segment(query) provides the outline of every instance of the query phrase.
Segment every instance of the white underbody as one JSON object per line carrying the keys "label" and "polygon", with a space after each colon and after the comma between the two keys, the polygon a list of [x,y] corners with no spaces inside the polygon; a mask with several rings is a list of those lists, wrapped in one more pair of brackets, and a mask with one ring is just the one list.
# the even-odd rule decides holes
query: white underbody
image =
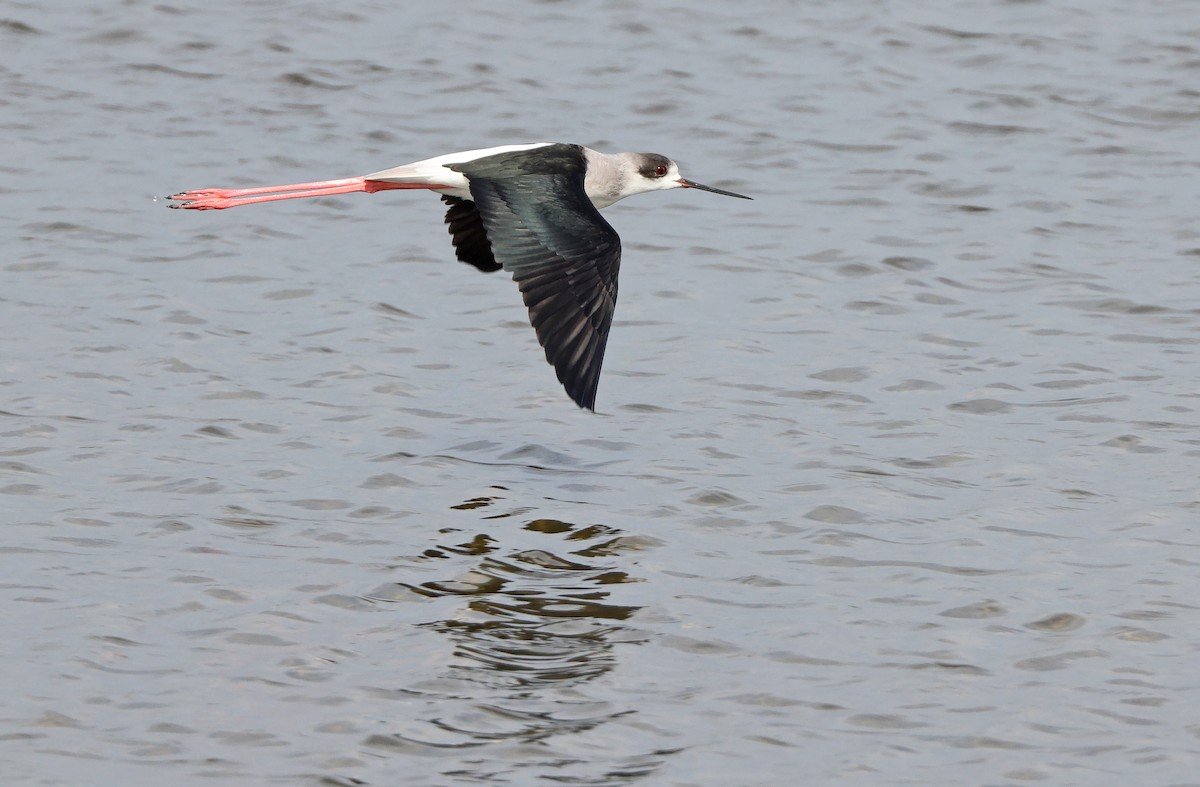
{"label": "white underbody", "polygon": [[446,165],[463,163],[496,154],[526,150],[547,146],[554,143],[542,142],[510,145],[446,154],[377,172],[364,176],[365,180],[445,186],[443,193],[470,200],[469,181],[462,173],[449,169]]}

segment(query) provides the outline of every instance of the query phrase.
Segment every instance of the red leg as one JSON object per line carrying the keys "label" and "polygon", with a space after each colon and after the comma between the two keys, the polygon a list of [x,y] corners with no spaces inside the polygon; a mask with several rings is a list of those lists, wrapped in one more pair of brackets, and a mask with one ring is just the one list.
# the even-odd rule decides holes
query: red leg
{"label": "red leg", "polygon": [[173,208],[200,210],[223,209],[250,204],[299,198],[317,197],[358,192],[372,193],[376,191],[398,189],[436,189],[449,187],[436,184],[415,184],[380,181],[368,181],[361,177],[275,186],[234,189],[209,188],[182,192],[172,195],[168,199],[181,201],[169,206]]}

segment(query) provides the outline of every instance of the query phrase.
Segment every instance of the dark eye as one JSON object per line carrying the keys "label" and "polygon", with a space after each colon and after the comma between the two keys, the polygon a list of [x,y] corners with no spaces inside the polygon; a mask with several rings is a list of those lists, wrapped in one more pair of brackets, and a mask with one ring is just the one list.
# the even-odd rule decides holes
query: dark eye
{"label": "dark eye", "polygon": [[654,172],[656,176],[661,177],[666,176],[668,169],[665,165],[659,165],[655,167]]}

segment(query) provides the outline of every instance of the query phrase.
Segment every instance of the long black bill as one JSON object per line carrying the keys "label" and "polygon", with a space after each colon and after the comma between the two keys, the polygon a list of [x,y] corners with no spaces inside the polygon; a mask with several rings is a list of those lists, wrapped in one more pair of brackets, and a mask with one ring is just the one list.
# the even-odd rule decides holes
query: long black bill
{"label": "long black bill", "polygon": [[753,199],[744,195],[711,187],[682,178],[678,181],[684,188],[693,188],[721,195],[729,196],[744,199]]}

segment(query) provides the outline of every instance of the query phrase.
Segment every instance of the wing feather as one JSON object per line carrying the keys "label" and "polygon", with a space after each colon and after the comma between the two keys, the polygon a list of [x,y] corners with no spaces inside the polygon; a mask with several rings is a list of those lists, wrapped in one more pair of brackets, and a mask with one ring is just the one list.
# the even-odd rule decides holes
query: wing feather
{"label": "wing feather", "polygon": [[[577,146],[553,145],[530,151],[505,153],[451,166],[468,178],[475,211],[486,233],[494,262],[510,272],[520,289],[537,337],[566,392],[581,407],[593,410],[605,348],[615,308],[621,249],[619,237],[587,197],[584,188],[585,164]],[[451,213],[464,208],[452,204]]]}

